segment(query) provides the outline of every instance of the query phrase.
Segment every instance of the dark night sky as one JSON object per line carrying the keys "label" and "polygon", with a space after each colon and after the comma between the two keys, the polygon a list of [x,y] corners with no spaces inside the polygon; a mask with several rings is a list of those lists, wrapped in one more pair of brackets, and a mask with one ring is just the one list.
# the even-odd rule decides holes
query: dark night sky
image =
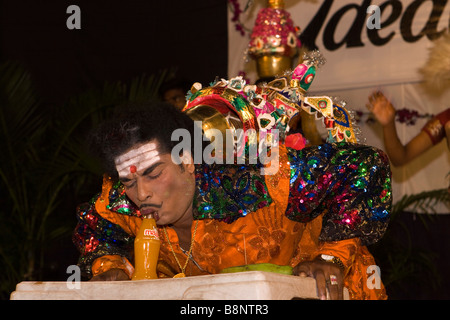
{"label": "dark night sky", "polygon": [[[144,73],[149,74],[173,67],[178,67],[177,75],[207,84],[217,76],[227,77],[227,4],[225,0],[168,0],[158,1],[152,0],[110,1],[98,0],[93,1],[39,0],[0,0],[0,60],[19,60],[32,75],[39,93],[44,101],[51,105],[58,105],[74,95],[96,86],[100,86],[106,81],[128,81]],[[70,15],[65,12],[70,4],[77,4],[81,10],[81,30],[69,30],[66,26],[66,20]]]}

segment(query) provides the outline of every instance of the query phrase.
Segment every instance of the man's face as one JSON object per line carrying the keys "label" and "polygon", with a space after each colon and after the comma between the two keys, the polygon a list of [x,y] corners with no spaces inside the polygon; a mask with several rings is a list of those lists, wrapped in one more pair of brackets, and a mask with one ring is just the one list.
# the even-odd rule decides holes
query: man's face
{"label": "man's face", "polygon": [[162,154],[159,150],[158,145],[154,140],[147,143],[137,145],[115,159],[116,168],[118,172],[120,181],[123,183],[127,195],[139,208],[142,215],[153,213],[156,221],[158,225],[174,224],[185,219],[192,219],[192,206],[195,187],[195,167],[191,160],[189,164],[183,163],[180,165],[173,163],[170,153]]}

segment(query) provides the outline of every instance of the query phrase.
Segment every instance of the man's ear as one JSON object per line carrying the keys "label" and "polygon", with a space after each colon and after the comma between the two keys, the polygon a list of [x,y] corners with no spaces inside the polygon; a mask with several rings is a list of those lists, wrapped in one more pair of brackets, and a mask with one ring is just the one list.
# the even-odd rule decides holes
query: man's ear
{"label": "man's ear", "polygon": [[185,150],[184,150],[181,156],[182,164],[182,165],[186,171],[190,173],[194,173],[195,171],[195,167],[193,157],[192,157],[190,152]]}

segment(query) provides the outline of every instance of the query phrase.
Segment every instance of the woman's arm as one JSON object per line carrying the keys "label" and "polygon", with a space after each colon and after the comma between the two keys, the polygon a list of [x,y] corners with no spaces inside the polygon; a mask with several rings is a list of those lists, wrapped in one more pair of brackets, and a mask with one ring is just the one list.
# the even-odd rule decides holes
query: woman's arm
{"label": "woman's arm", "polygon": [[405,145],[403,145],[398,136],[395,124],[395,109],[389,100],[380,92],[374,92],[369,98],[369,103],[367,107],[374,115],[377,120],[382,126],[384,139],[385,150],[394,166],[401,166],[406,164],[433,146],[433,144],[429,136],[423,131],[421,131]]}

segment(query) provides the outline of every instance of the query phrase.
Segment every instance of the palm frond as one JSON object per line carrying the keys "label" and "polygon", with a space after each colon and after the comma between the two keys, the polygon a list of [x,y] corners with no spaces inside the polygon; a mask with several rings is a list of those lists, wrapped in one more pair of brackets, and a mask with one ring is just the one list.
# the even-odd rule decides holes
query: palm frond
{"label": "palm frond", "polygon": [[439,202],[449,204],[450,199],[448,190],[445,188],[443,189],[438,189],[429,191],[425,191],[418,194],[412,195],[406,195],[401,198],[393,207],[393,212],[399,212],[404,211],[407,207],[414,211],[419,209],[423,212],[428,213],[436,213],[435,207]]}
{"label": "palm frond", "polygon": [[425,191],[417,194],[411,195],[406,195],[401,198],[393,207],[392,212],[393,217],[399,213],[405,211],[420,213],[422,214],[416,214],[428,230],[427,220],[433,220],[433,214],[437,214],[436,207],[439,203],[447,204],[445,205],[449,206],[450,202],[450,198],[449,193],[447,189],[435,189],[437,190]]}

